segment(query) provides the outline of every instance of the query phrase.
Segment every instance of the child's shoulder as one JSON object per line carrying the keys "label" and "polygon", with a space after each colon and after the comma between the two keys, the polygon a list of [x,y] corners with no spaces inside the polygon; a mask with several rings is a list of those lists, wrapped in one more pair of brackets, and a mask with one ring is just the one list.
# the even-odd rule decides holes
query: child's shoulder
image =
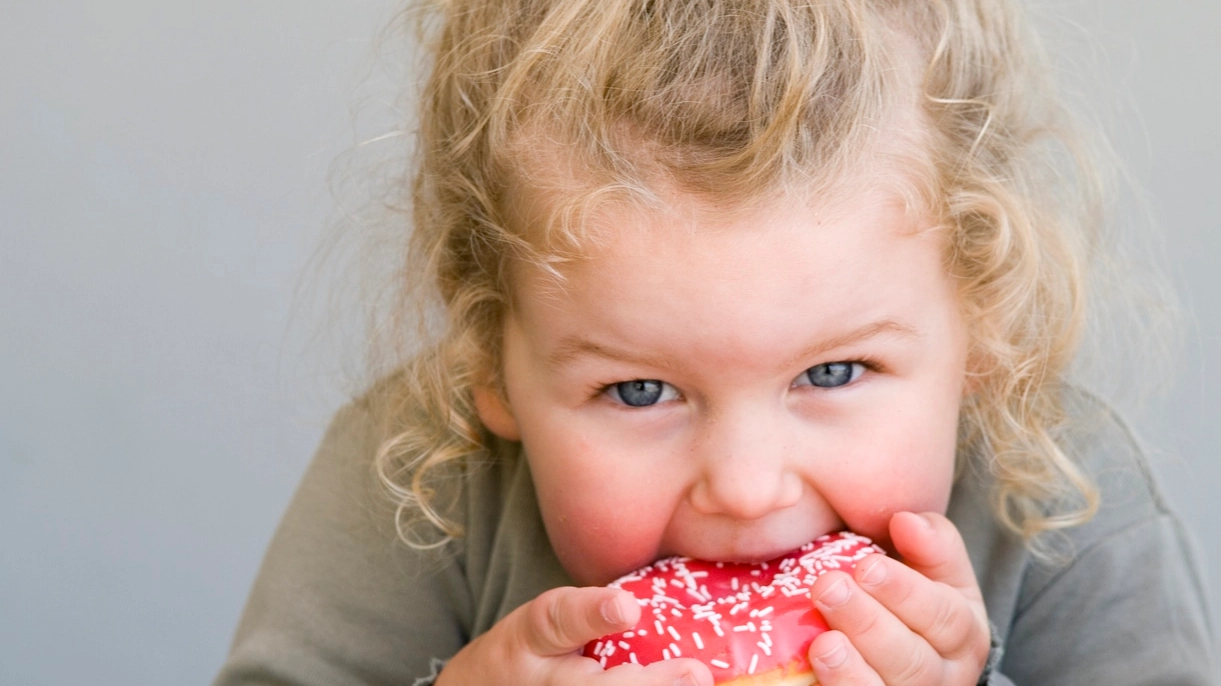
{"label": "child's shoulder", "polygon": [[[1079,387],[1069,386],[1064,389],[1062,399],[1066,420],[1053,434],[1059,448],[1085,479],[1097,488],[1099,503],[1098,512],[1086,522],[1075,526],[1057,527],[1043,537],[1046,541],[1057,540],[1061,559],[1074,556],[1086,547],[1118,531],[1170,512],[1158,488],[1147,454],[1137,436],[1117,410],[1098,396]],[[1007,535],[993,513],[998,486],[994,462],[988,454],[964,455],[965,471],[956,484],[950,506],[950,515],[971,544],[990,549],[995,546],[1025,548],[1016,535]],[[1044,515],[1054,517],[1079,508],[1081,502],[1046,503]]]}
{"label": "child's shoulder", "polygon": [[1087,523],[1078,527],[1077,537],[1085,539],[1104,537],[1133,524],[1161,515],[1170,515],[1170,509],[1160,491],[1148,451],[1137,433],[1115,407],[1090,391],[1070,385],[1062,394],[1067,420],[1059,432],[1061,447],[1070,458],[1081,467],[1086,477],[1093,481],[1099,491],[1099,506],[1097,514]]}
{"label": "child's shoulder", "polygon": [[[1010,621],[1009,636],[1012,658],[1008,674],[1017,683],[1210,683],[1214,668],[1210,656],[1216,646],[1206,616],[1207,598],[1202,586],[1196,545],[1161,494],[1149,456],[1136,433],[1114,408],[1090,393],[1070,388],[1065,395],[1065,406],[1073,420],[1062,430],[1062,446],[1098,487],[1099,502],[1096,514],[1088,522],[1043,534],[1047,558],[1027,557]],[[1062,666],[1071,664],[1070,678],[1065,679]]]}

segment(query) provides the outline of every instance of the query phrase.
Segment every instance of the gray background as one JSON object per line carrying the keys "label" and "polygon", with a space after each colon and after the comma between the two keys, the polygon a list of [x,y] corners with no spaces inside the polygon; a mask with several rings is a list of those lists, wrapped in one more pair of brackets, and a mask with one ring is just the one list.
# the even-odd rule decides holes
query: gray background
{"label": "gray background", "polygon": [[[346,173],[331,164],[351,143],[379,130],[389,110],[370,41],[392,9],[382,2],[324,3],[311,0],[189,3],[15,0],[0,9],[0,653],[0,684],[207,684],[219,665],[265,544],[331,413],[342,400],[354,345],[320,333],[330,270],[312,287],[310,258],[339,213],[330,185]],[[1166,411],[1147,423],[1146,432],[1166,450],[1157,457],[1166,486],[1202,545],[1214,589],[1221,589],[1220,423],[1215,410],[1221,403],[1221,215],[1216,206],[1221,178],[1221,41],[1221,3],[1209,1],[1076,0],[1040,3],[1040,13],[1055,18],[1055,48],[1075,96],[1098,103],[1165,239],[1166,262],[1190,314],[1183,351],[1113,370],[1113,380],[1174,374]]]}

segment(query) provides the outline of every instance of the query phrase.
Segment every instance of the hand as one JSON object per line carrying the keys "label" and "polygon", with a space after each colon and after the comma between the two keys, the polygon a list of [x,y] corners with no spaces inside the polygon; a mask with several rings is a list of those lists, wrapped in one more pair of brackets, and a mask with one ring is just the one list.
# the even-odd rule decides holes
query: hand
{"label": "hand", "polygon": [[639,620],[640,609],[632,595],[624,591],[606,588],[566,588],[551,589],[512,612],[457,653],[441,671],[435,686],[455,686],[492,684],[553,686],[591,684],[599,686],[712,686],[713,680],[707,667],[694,659],[680,659],[658,662],[645,667],[628,663],[604,671],[598,661],[580,655],[579,651],[588,642],[610,633],[628,630]]}
{"label": "hand", "polygon": [[905,563],[878,554],[867,558],[857,565],[852,575],[842,572],[827,573],[812,588],[814,602],[833,630],[816,637],[808,656],[821,686],[916,686],[920,685],[975,686],[982,672],[990,649],[990,632],[983,601],[963,541],[953,524],[939,514],[896,513],[890,522],[891,540]]}

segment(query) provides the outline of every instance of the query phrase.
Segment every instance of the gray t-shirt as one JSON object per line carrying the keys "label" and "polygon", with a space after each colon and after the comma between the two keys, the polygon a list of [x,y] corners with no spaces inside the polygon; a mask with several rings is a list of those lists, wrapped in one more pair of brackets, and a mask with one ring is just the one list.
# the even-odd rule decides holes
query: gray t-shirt
{"label": "gray t-shirt", "polygon": [[[430,683],[442,662],[515,608],[550,588],[571,583],[551,550],[538,513],[529,471],[516,443],[494,442],[485,460],[465,471],[457,513],[466,529],[465,537],[435,552],[416,551],[397,540],[392,506],[373,475],[372,460],[380,435],[366,400],[346,408],[337,415],[270,545],[234,639],[232,651],[214,686],[265,684],[300,686],[412,686]],[[1071,559],[1058,563],[1036,562],[1021,541],[998,526],[989,503],[989,481],[980,469],[966,471],[955,485],[948,514],[965,539],[1003,654],[988,683],[1049,686],[1218,684],[1215,660],[1219,645],[1208,619],[1202,578],[1185,533],[1156,490],[1139,451],[1119,420],[1103,412],[1103,420],[1067,438],[1102,488],[1102,508],[1091,522],[1066,531],[1055,545]]]}

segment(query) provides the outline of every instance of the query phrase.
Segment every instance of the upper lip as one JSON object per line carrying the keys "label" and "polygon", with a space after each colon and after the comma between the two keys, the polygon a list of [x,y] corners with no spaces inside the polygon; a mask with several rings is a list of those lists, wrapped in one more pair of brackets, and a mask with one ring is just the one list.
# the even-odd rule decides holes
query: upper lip
{"label": "upper lip", "polygon": [[753,564],[771,560],[782,556],[798,548],[806,542],[804,540],[791,545],[787,544],[758,546],[759,545],[737,545],[733,541],[727,546],[711,546],[705,549],[697,546],[690,551],[685,556],[719,562]]}

